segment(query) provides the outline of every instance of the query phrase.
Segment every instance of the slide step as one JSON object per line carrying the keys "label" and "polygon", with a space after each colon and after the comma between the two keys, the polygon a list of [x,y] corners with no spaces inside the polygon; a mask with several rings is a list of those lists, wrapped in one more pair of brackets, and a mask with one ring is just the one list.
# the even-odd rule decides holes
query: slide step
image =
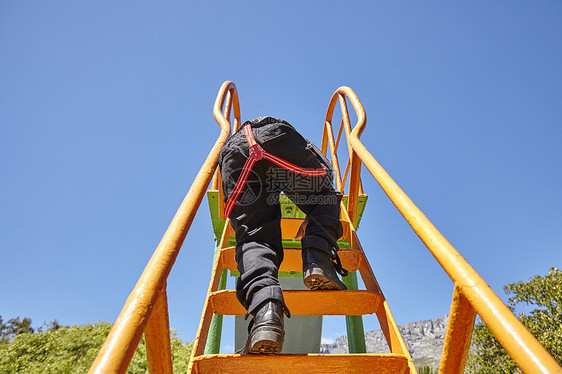
{"label": "slide step", "polygon": [[[278,271],[295,271],[302,272],[302,254],[301,249],[284,248],[284,259]],[[358,270],[362,257],[361,251],[350,249],[340,249],[338,254],[342,262],[342,267],[349,271],[354,271]],[[229,270],[237,271],[237,265],[235,259],[235,247],[230,247],[220,250],[220,261],[222,261],[222,267]]]}
{"label": "slide step", "polygon": [[275,374],[301,373],[312,374],[328,373],[349,374],[373,373],[384,374],[398,374],[405,373],[408,367],[408,359],[404,356],[396,354],[334,354],[324,355],[320,354],[296,355],[255,355],[219,354],[194,357],[193,363],[193,372],[201,374],[205,373],[258,374],[270,373]]}
{"label": "slide step", "polygon": [[[374,292],[363,290],[331,291],[291,290],[285,290],[283,293],[285,301],[292,314],[297,315],[363,315],[375,313],[381,300],[380,294]],[[209,302],[210,312],[226,315],[245,315],[246,311],[236,298],[235,290],[222,290],[211,293]]]}

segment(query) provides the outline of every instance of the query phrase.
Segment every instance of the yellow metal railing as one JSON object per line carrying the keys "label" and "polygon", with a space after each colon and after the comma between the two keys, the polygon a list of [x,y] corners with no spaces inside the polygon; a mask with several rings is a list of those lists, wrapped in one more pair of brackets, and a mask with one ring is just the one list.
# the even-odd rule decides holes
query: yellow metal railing
{"label": "yellow metal railing", "polygon": [[[348,166],[351,170],[350,179],[350,202],[348,209],[349,217],[355,217],[356,203],[351,203],[352,191],[358,191],[360,187],[359,174],[362,161],[397,208],[455,284],[443,354],[440,366],[440,373],[463,373],[476,314],[480,315],[493,334],[524,373],[562,373],[562,368],[535,338],[523,325],[480,276],[434,226],[399,187],[361,142],[359,138],[366,124],[366,115],[361,103],[353,91],[348,87],[339,87],[331,98],[326,117],[323,145],[323,151],[326,152],[326,139],[330,145],[333,163],[337,163],[335,151],[338,142],[334,143],[331,122],[334,109],[339,100],[342,111],[342,121],[345,126],[350,158]],[[358,122],[354,129],[350,130],[346,101],[346,97],[350,100],[357,114]],[[335,178],[340,185],[344,183],[338,175],[339,167]]]}
{"label": "yellow metal railing", "polygon": [[[342,180],[341,170],[339,165],[338,150],[342,134],[342,130],[345,129],[346,138],[349,138],[352,129],[345,96],[339,95],[333,95],[330,101],[327,113],[325,118],[321,149],[324,154],[328,155],[328,145],[330,150],[331,161],[334,171],[336,184],[336,188],[341,192],[346,194],[345,190],[348,174],[349,179],[347,212],[353,223],[357,223],[357,208],[359,195],[363,193],[360,174],[361,174],[361,161],[353,150],[347,141],[348,154],[349,156],[346,164],[346,168]],[[332,121],[334,110],[338,101],[340,103],[342,118],[336,140],[334,136]],[[365,127],[366,117],[363,107],[359,105],[356,109],[358,117],[358,124]]]}
{"label": "yellow metal railing", "polygon": [[[343,191],[349,174],[349,199],[346,213],[354,223],[357,218],[357,200],[362,191],[360,176],[361,162],[363,162],[391,200],[425,244],[453,281],[455,285],[444,349],[440,369],[440,373],[461,373],[464,367],[476,314],[480,315],[495,336],[524,373],[562,373],[562,369],[552,357],[526,329],[477,273],[439,232],[392,179],[369,152],[359,139],[366,123],[366,117],[363,107],[354,92],[349,87],[340,87],[331,98],[324,125],[322,152],[327,153],[329,145],[338,190]],[[233,129],[240,128],[240,113],[238,95],[234,83],[227,81],[221,87],[214,106],[214,115],[221,128],[220,134],[158,246],[130,295],[88,373],[125,373],[143,333],[146,339],[148,364],[150,373],[172,373],[172,369],[166,289],[166,281],[184,240],[213,176],[213,189],[221,189],[220,174],[216,172],[219,153],[230,133],[230,113],[234,111]],[[343,179],[339,166],[337,151],[344,128],[346,135],[349,157]],[[332,128],[332,118],[335,106],[339,101],[342,111],[342,120],[336,141]],[[347,109],[346,97],[350,100],[357,114],[357,125],[352,130]]]}
{"label": "yellow metal railing", "polygon": [[[234,111],[235,127],[239,126],[240,113],[238,97],[235,85],[227,80],[221,87],[214,106],[214,115],[221,128],[221,132],[158,246],[131,293],[90,369],[88,373],[125,373],[144,332],[146,341],[148,366],[151,373],[172,373],[172,369],[166,290],[166,281],[184,240],[216,169],[220,150],[230,134],[230,124],[228,120],[232,106]],[[226,99],[227,105],[223,114],[222,109]]]}

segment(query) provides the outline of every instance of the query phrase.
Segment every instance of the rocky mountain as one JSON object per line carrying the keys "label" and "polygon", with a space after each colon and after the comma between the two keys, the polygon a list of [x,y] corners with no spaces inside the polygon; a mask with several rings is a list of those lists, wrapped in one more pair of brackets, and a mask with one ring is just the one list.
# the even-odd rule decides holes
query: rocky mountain
{"label": "rocky mountain", "polygon": [[[417,367],[427,365],[434,368],[438,368],[443,346],[448,319],[448,315],[442,318],[413,322],[398,326],[404,339],[408,349]],[[390,353],[387,343],[381,330],[376,330],[365,333],[366,347],[368,353]],[[333,344],[322,344],[320,352],[328,354],[343,353],[348,353],[347,336],[341,336],[335,340]]]}

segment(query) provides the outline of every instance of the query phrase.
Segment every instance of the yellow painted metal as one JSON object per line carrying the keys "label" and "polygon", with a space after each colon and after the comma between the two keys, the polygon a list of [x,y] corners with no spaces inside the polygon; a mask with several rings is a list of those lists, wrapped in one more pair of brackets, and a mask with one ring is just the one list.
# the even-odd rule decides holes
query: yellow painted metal
{"label": "yellow painted metal", "polygon": [[357,113],[358,123],[348,137],[348,142],[353,150],[362,161],[409,224],[448,274],[458,288],[459,292],[463,294],[522,371],[526,373],[562,373],[562,368],[544,348],[522,324],[480,276],[444,237],[393,180],[361,142],[359,138],[364,129],[366,122],[366,116],[360,101],[350,87],[339,87],[333,95],[328,110],[327,118],[331,117],[337,98],[344,96],[349,98]]}
{"label": "yellow painted metal", "polygon": [[[352,225],[348,225],[350,230],[349,239],[351,249],[359,252],[362,258],[360,262],[359,271],[366,289],[369,291],[379,294],[382,302],[379,303],[375,312],[391,353],[401,355],[406,358],[408,363],[406,372],[409,374],[417,374],[417,371],[401,334],[388,305],[381,288],[367,259],[364,251],[357,234]],[[347,211],[342,203],[341,209],[342,215],[342,221],[351,222]]]}
{"label": "yellow painted metal", "polygon": [[[343,191],[344,184],[343,186],[341,174],[339,167],[339,163],[337,155],[337,143],[334,143],[333,129],[332,128],[331,123],[325,122],[325,129],[327,138],[329,143],[331,155],[331,162],[334,169],[335,176],[336,182],[336,186],[339,191]],[[326,145],[327,144],[323,144],[323,149],[321,150],[325,153],[327,152]],[[341,135],[341,131],[342,127],[340,127],[339,135]]]}
{"label": "yellow painted metal", "polygon": [[188,373],[191,372],[191,365],[193,361],[193,358],[204,354],[204,352],[211,322],[212,321],[213,311],[210,299],[210,295],[217,291],[220,281],[220,277],[222,273],[222,269],[218,260],[216,257],[214,264],[210,283],[199,326],[192,351],[190,365],[188,368]]}
{"label": "yellow painted metal", "polygon": [[472,306],[463,294],[458,286],[455,286],[453,296],[443,351],[439,369],[441,374],[460,374],[464,373],[464,368],[469,350],[476,313]]}
{"label": "yellow painted metal", "polygon": [[164,287],[144,331],[146,344],[146,350],[149,373],[168,374],[173,374],[169,324],[167,298],[165,287]]}
{"label": "yellow painted metal", "polygon": [[[219,261],[220,256],[216,256],[214,264],[210,283],[198,330],[192,351],[191,359],[188,368],[188,373],[192,373],[193,367],[193,359],[198,356],[203,355],[212,319],[213,313],[211,309],[209,295],[218,290],[222,268],[221,261]],[[240,127],[240,115],[238,95],[234,83],[227,81],[221,87],[217,96],[214,108],[214,115],[221,128],[230,130],[229,113],[230,99],[234,104],[234,121],[233,125],[234,131]],[[225,227],[219,242],[219,249],[228,247],[228,240],[233,232],[228,218],[224,217],[223,210],[221,206],[221,219],[226,219]],[[223,112],[223,105],[226,97],[228,106]],[[218,181],[221,175],[217,172],[215,179]],[[221,190],[221,185],[217,181],[216,186]],[[230,131],[226,131],[227,137]]]}
{"label": "yellow painted metal", "polygon": [[[349,154],[348,165],[350,184],[347,208],[342,204],[342,219],[347,223],[344,237],[349,241],[351,249],[361,254],[357,264],[367,290],[376,294],[375,311],[392,353],[406,360],[408,366],[399,372],[415,374],[416,370],[374,275],[351,223],[357,219],[357,199],[362,190],[360,171],[362,161],[405,218],[455,283],[455,290],[442,367],[448,373],[460,372],[464,364],[475,312],[479,313],[492,332],[522,370],[526,373],[562,373],[562,369],[501,301],[483,280],[429,221],[388,175],[358,139],[366,124],[365,113],[357,97],[349,87],[341,87],[332,95],[325,121],[322,150],[325,154],[329,145],[339,190],[344,190],[347,171],[342,182],[337,155],[342,129],[345,129]],[[135,286],[89,372],[94,373],[124,373],[144,331],[146,335],[150,371],[171,372],[171,361],[169,357],[169,330],[165,282],[205,192],[214,173],[213,188],[221,190],[220,175],[216,170],[219,153],[230,132],[230,111],[234,110],[234,130],[240,127],[240,112],[237,92],[233,83],[227,81],[221,86],[214,108],[214,115],[221,128],[221,133],[159,245]],[[210,296],[215,295],[224,264],[216,258],[207,299],[205,304],[188,372],[206,371],[198,363],[211,357],[202,355],[213,313]],[[331,121],[337,101],[342,109],[342,119],[337,139],[334,143]],[[349,98],[357,114],[358,122],[352,131],[345,98]],[[227,248],[232,229],[227,219],[220,243],[220,249]],[[348,360],[333,359],[352,368],[359,363],[350,356]],[[286,360],[299,367],[298,356]],[[237,355],[217,355],[225,358]]]}
{"label": "yellow painted metal", "polygon": [[[364,259],[361,263],[359,270],[364,283],[367,290],[378,293],[382,299],[377,308],[376,313],[379,324],[389,347],[391,353],[399,354],[405,357],[408,361],[408,374],[416,374],[417,372],[412,359],[407,348],[381,289],[368,261],[366,259],[364,251],[358,238],[357,234],[354,230],[352,233],[351,248],[362,253]],[[344,215],[348,220],[347,212],[343,211]]]}
{"label": "yellow painted metal", "polygon": [[[362,315],[375,313],[381,298],[379,293],[362,290],[330,291],[319,291],[311,292],[307,290],[284,290],[283,293],[286,304],[293,315]],[[212,292],[209,296],[210,301],[209,310],[214,313],[226,315],[245,315],[246,311],[242,305],[236,300],[235,290],[221,290]]]}
{"label": "yellow painted metal", "polygon": [[222,354],[218,355],[208,355],[195,358],[192,373],[218,373],[241,374],[291,374],[295,373],[318,374],[334,373],[341,374],[370,374],[374,373],[395,374],[405,374],[408,369],[408,361],[405,356],[394,354],[311,354],[263,355],[251,355]]}
{"label": "yellow painted metal", "polygon": [[[417,374],[407,349],[357,237],[350,215],[357,218],[358,196],[362,189],[360,178],[361,161],[351,150],[348,162],[350,186],[346,204],[341,202],[343,233],[342,239],[348,240],[351,249],[341,251],[342,262],[351,269],[359,269],[367,290],[335,291],[284,291],[285,300],[295,315],[326,314],[351,314],[356,315],[376,313],[391,349],[392,355],[347,355],[343,358],[336,355],[321,356],[309,355],[292,355],[288,358],[281,356],[272,357],[264,356],[256,358],[256,364],[247,362],[249,356],[229,355],[205,355],[204,350],[209,334],[209,329],[214,313],[242,315],[246,312],[236,299],[233,290],[218,290],[218,282],[219,276],[225,268],[235,268],[233,247],[229,247],[230,239],[234,234],[228,218],[218,245],[220,254],[214,264],[210,284],[193,350],[188,373],[218,372],[261,372],[263,364],[269,373],[275,367],[282,368],[283,373],[294,368],[306,367],[308,372],[325,372],[330,365],[335,365],[342,370],[337,372],[370,372],[377,367],[391,369],[393,360],[401,361],[400,368],[389,372]],[[347,136],[352,131],[345,102],[340,100],[340,105],[343,105],[342,120],[337,141],[334,140],[331,124],[331,117],[326,117],[322,150],[325,154],[329,143],[338,189],[343,192],[345,185],[341,180],[341,174],[337,157],[337,148],[344,128]],[[300,251],[285,247],[285,259],[280,268],[289,271],[302,268]],[[283,239],[294,239],[303,218],[283,218],[281,222],[282,234]],[[220,188],[219,177],[217,173],[212,188]]]}
{"label": "yellow painted metal", "polygon": [[[361,165],[361,161],[348,142],[348,149],[349,157],[344,175],[343,182],[341,179],[341,172],[337,156],[337,152],[342,130],[345,129],[347,139],[352,130],[348,111],[345,96],[336,92],[331,98],[325,119],[321,150],[327,155],[327,147],[329,145],[338,189],[345,194],[344,190],[348,172],[350,172],[347,211],[352,223],[357,223],[357,209],[359,192],[362,190],[360,177]],[[337,140],[334,145],[332,122],[335,107],[338,102],[340,103],[342,118]],[[361,115],[364,122],[366,117],[364,110],[361,105],[358,110],[362,111]],[[359,107],[355,107],[356,112]]]}
{"label": "yellow painted metal", "polygon": [[193,220],[217,166],[219,153],[230,132],[230,124],[224,117],[221,111],[227,93],[231,94],[236,122],[240,117],[239,103],[236,88],[232,82],[227,81],[221,87],[220,93],[215,103],[214,112],[215,117],[221,128],[220,134],[168,228],[133,290],[129,296],[120,314],[90,369],[88,373],[125,373],[156,303],[158,298]]}
{"label": "yellow painted metal", "polygon": [[[284,258],[279,268],[280,272],[302,272],[302,253],[300,248],[284,248]],[[338,252],[342,263],[342,267],[351,272],[358,269],[363,258],[363,254],[357,250],[347,249],[340,249]],[[220,256],[221,266],[225,269],[237,271],[237,265],[234,257],[235,251],[235,247],[229,247],[219,250]]]}

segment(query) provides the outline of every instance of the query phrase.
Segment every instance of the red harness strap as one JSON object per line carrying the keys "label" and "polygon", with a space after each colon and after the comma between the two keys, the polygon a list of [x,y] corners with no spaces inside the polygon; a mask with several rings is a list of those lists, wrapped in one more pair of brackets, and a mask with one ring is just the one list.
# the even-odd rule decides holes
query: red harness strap
{"label": "red harness strap", "polygon": [[243,189],[246,184],[250,173],[255,163],[263,158],[285,169],[301,175],[310,176],[324,176],[326,173],[326,167],[322,166],[322,169],[313,169],[303,168],[293,164],[266,151],[258,144],[254,138],[251,128],[251,124],[247,121],[243,126],[244,133],[249,146],[249,156],[236,183],[233,191],[229,197],[225,207],[225,214],[228,218]]}

